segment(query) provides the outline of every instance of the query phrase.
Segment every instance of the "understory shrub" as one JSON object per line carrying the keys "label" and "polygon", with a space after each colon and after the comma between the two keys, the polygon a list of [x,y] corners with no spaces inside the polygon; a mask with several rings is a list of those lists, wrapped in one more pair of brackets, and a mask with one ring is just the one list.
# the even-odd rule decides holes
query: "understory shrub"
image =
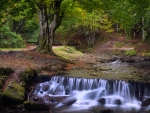
{"label": "understory shrub", "polygon": [[24,41],[23,40],[21,36],[14,32],[12,32],[8,26],[2,26],[2,29],[0,29],[0,48],[20,48],[25,47]]}
{"label": "understory shrub", "polygon": [[130,56],[135,56],[137,53],[137,51],[133,49],[129,50],[128,49],[125,53],[125,55]]}
{"label": "understory shrub", "polygon": [[27,86],[31,83],[35,81],[36,81],[37,75],[38,77],[36,70],[32,69],[28,69],[26,70],[19,75],[20,81],[22,86],[26,87]]}

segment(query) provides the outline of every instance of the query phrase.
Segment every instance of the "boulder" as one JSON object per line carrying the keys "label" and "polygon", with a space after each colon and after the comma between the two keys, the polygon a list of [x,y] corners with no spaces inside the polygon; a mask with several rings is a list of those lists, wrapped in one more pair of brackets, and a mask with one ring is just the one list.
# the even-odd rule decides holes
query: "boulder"
{"label": "boulder", "polygon": [[[105,92],[104,88],[102,91],[100,90],[97,90],[89,92],[85,95],[86,98],[91,99],[95,99],[98,95],[99,97]],[[100,92],[101,91],[101,94]]]}
{"label": "boulder", "polygon": [[116,58],[111,58],[113,59],[109,59],[107,60],[108,64],[110,62],[114,62],[118,59]]}
{"label": "boulder", "polygon": [[101,63],[107,63],[107,59],[102,59],[98,61]]}
{"label": "boulder", "polygon": [[39,111],[48,110],[50,109],[49,105],[47,105],[40,103],[33,102],[29,101],[25,101],[24,104],[25,109],[27,109],[29,111],[37,111],[35,110]]}
{"label": "boulder", "polygon": [[33,99],[35,101],[39,101],[39,97],[38,96],[34,96]]}
{"label": "boulder", "polygon": [[141,104],[141,107],[146,107],[150,105],[150,98],[145,99]]}
{"label": "boulder", "polygon": [[43,91],[47,91],[49,88],[49,84],[47,83],[43,83],[42,88]]}
{"label": "boulder", "polygon": [[4,82],[1,78],[0,81],[0,89],[2,89],[2,87],[4,83]]}
{"label": "boulder", "polygon": [[[92,113],[115,113],[115,111],[111,109],[104,109],[100,108],[98,109],[92,109]],[[118,113],[118,112],[117,111],[117,113]]]}
{"label": "boulder", "polygon": [[126,59],[125,62],[130,63],[136,63],[136,60],[132,59]]}
{"label": "boulder", "polygon": [[77,101],[77,98],[75,97],[67,97],[67,98],[62,100],[61,103],[64,105],[71,105]]}
{"label": "boulder", "polygon": [[43,82],[50,81],[51,77],[49,74],[45,73],[42,73],[38,75],[38,81],[42,83]]}
{"label": "boulder", "polygon": [[116,99],[115,102],[115,104],[120,105],[121,105],[121,100],[120,99]]}
{"label": "boulder", "polygon": [[55,90],[54,89],[53,95],[59,95],[63,93],[64,89],[64,87],[60,85],[58,85]]}
{"label": "boulder", "polygon": [[98,76],[98,74],[96,73],[90,73],[91,76]]}
{"label": "boulder", "polygon": [[10,74],[14,72],[11,68],[7,67],[0,67],[0,92],[2,92],[3,87],[6,79],[7,79]]}
{"label": "boulder", "polygon": [[37,70],[32,69],[28,69],[26,70],[19,75],[19,78],[22,84],[22,86],[26,86],[25,87],[31,83],[37,80],[38,75],[36,71]]}
{"label": "boulder", "polygon": [[102,59],[98,61],[101,63],[108,63],[116,61],[117,58],[113,58],[111,59]]}
{"label": "boulder", "polygon": [[105,98],[99,98],[98,101],[100,104],[104,105],[106,101]]}
{"label": "boulder", "polygon": [[94,91],[93,91],[86,94],[85,97],[89,99],[95,99],[96,95],[98,91],[98,90]]}
{"label": "boulder", "polygon": [[39,86],[38,84],[35,88],[36,91],[39,92],[41,88],[40,84]]}
{"label": "boulder", "polygon": [[14,72],[11,68],[7,67],[3,68],[4,67],[0,67],[0,75],[6,75],[10,74]]}
{"label": "boulder", "polygon": [[2,94],[2,104],[8,104],[6,105],[15,104],[22,104],[24,102],[25,94],[25,88],[21,86],[20,87],[20,83],[19,85],[16,81],[11,81],[8,85],[5,90]]}
{"label": "boulder", "polygon": [[114,113],[114,111],[112,110],[101,110],[101,112],[99,113]]}

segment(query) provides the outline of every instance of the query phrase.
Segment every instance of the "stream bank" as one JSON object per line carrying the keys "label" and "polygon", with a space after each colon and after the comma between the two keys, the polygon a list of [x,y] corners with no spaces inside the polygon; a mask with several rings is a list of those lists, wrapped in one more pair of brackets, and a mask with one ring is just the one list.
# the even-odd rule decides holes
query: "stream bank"
{"label": "stream bank", "polygon": [[[47,55],[42,54],[32,51],[9,51],[7,52],[0,52],[0,67],[2,68],[6,68],[8,67],[13,70],[6,78],[1,78],[4,82],[1,89],[2,93],[10,86],[8,84],[12,81],[17,81],[17,84],[22,85],[20,81],[19,75],[26,70],[31,69],[35,70],[37,74],[40,79],[41,80],[37,82],[43,82],[47,80],[56,75],[61,76],[77,77],[88,78],[95,78],[110,79],[117,80],[132,81],[136,81],[145,83],[149,83],[150,77],[149,79],[150,71],[150,61],[149,57],[140,57],[136,56],[130,57],[124,56],[120,56],[113,54],[110,53],[110,52],[99,55],[88,53],[86,53],[82,56],[76,58],[69,62],[58,57]],[[1,109],[5,112],[4,113],[14,112],[16,113],[27,112],[29,111],[24,111],[23,103],[19,103],[19,105],[12,107],[8,106],[5,108],[6,107],[1,106],[0,110],[2,107],[5,109]],[[26,87],[26,91],[28,91],[29,92],[24,94],[24,101],[27,100],[27,96],[37,83],[32,81],[34,83],[29,85],[29,87]],[[2,72],[1,77],[6,74]]]}

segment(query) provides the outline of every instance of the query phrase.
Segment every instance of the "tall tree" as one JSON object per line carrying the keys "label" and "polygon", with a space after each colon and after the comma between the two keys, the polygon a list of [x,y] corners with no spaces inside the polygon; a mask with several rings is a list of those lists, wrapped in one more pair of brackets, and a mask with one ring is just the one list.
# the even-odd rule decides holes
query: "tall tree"
{"label": "tall tree", "polygon": [[39,0],[35,1],[32,2],[35,2],[39,10],[38,10],[40,26],[40,36],[39,38],[37,50],[44,53],[53,53],[52,49],[54,38],[54,34],[56,29],[60,26],[61,20],[63,17],[63,12],[60,11],[61,4],[63,0]]}
{"label": "tall tree", "polygon": [[[67,10],[67,6],[62,6],[67,4],[63,3],[67,1],[72,3],[72,7],[74,7],[74,3],[78,2],[78,3],[82,4],[82,8],[83,8],[88,11],[92,12],[95,8],[98,9],[98,7],[101,2],[99,0],[95,0],[91,2],[90,0],[89,1],[83,0],[82,1],[78,0],[47,0],[41,1],[43,0],[37,0],[36,3],[39,9],[39,13],[40,27],[40,31],[39,44],[37,50],[46,53],[53,53],[52,49],[54,38],[54,34],[56,30],[60,25],[63,17],[64,17],[65,7]],[[92,30],[91,29],[92,32],[94,31],[92,31],[96,27],[92,26]],[[94,21],[91,22],[94,23]]]}

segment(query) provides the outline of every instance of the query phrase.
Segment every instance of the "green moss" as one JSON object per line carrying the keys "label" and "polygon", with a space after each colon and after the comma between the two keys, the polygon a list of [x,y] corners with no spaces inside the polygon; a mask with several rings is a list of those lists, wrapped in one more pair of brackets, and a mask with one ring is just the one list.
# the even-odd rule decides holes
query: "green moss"
{"label": "green moss", "polygon": [[84,54],[82,52],[78,51],[73,47],[65,46],[61,46],[59,47],[53,48],[54,53],[57,55],[66,59],[69,59],[70,60],[75,58],[79,56],[82,56]]}
{"label": "green moss", "polygon": [[125,55],[130,56],[135,56],[137,53],[137,51],[133,49],[129,50],[128,49],[125,53]]}
{"label": "green moss", "polygon": [[23,103],[25,97],[24,93],[25,95],[25,88],[20,86],[21,85],[16,82],[16,81],[12,81],[12,83],[11,81],[5,90],[2,94],[2,102],[3,104],[7,104],[7,105],[15,103],[15,104],[19,104]]}
{"label": "green moss", "polygon": [[3,74],[7,75],[5,74],[10,74],[14,72],[11,68],[7,67],[3,68],[5,67],[0,67],[0,75],[5,75]]}
{"label": "green moss", "polygon": [[114,43],[115,47],[122,47],[126,44],[123,42],[116,42]]}
{"label": "green moss", "polygon": [[147,52],[148,53],[143,53],[143,56],[150,56],[150,51],[149,53]]}
{"label": "green moss", "polygon": [[19,77],[20,77],[20,80],[23,86],[27,86],[27,85],[35,80],[36,80],[37,74],[35,70],[31,69],[29,69],[25,70],[25,71],[21,73]]}
{"label": "green moss", "polygon": [[3,84],[3,80],[0,79],[0,89],[1,89]]}
{"label": "green moss", "polygon": [[24,104],[25,108],[29,110],[30,111],[32,111],[35,110],[33,111],[38,110],[49,110],[50,109],[49,106],[39,103],[37,103],[29,101],[25,101]]}
{"label": "green moss", "polygon": [[9,75],[14,72],[11,68],[7,67],[0,67],[0,90],[2,88],[5,81],[5,80],[8,76]]}

